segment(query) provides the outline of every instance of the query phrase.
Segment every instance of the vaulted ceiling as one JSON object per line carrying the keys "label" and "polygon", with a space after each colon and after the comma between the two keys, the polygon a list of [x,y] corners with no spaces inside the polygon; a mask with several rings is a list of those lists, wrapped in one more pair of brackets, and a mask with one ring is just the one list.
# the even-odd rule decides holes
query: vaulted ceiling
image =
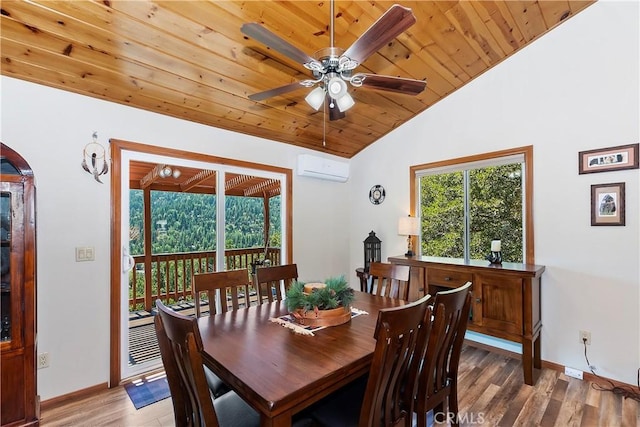
{"label": "vaulted ceiling", "polygon": [[[329,121],[321,110],[317,113],[303,100],[310,89],[301,86],[298,90],[257,102],[247,99],[249,95],[311,77],[311,73],[300,64],[240,32],[243,23],[257,22],[309,55],[330,45],[330,4],[328,0],[304,1],[53,1],[47,0],[21,1],[3,0],[1,4],[1,74],[204,124],[325,152],[349,158],[585,8],[594,1],[397,1],[414,12],[417,22],[366,60],[356,71],[423,80],[427,82],[427,89],[415,96],[362,88],[349,88],[356,103],[341,120]],[[395,2],[336,0],[334,4],[334,45],[347,49]]]}

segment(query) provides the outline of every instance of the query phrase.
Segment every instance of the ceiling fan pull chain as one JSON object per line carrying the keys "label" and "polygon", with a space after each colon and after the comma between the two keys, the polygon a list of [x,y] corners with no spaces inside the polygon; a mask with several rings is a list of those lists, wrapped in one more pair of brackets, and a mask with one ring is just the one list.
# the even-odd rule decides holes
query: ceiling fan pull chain
{"label": "ceiling fan pull chain", "polygon": [[[326,105],[323,105],[323,147],[326,147]],[[327,102],[323,103],[326,104],[326,103]]]}

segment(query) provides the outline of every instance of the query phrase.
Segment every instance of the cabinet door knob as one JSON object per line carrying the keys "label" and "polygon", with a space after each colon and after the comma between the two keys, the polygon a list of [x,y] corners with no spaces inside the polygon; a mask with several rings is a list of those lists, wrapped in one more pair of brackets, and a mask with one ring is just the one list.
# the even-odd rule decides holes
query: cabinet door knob
{"label": "cabinet door knob", "polygon": [[476,303],[481,303],[481,298],[476,298]]}
{"label": "cabinet door knob", "polygon": [[444,280],[447,281],[451,281],[451,278],[449,277],[445,277]]}

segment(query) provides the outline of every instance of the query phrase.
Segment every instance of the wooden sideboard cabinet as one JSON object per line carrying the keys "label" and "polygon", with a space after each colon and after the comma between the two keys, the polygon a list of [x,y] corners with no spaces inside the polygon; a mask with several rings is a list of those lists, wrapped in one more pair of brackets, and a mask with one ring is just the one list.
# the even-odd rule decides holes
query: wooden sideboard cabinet
{"label": "wooden sideboard cabinet", "polygon": [[542,325],[541,318],[541,276],[545,269],[544,266],[513,263],[504,263],[500,265],[491,265],[485,260],[471,260],[467,262],[461,259],[429,257],[413,257],[400,256],[388,258],[388,262],[411,266],[411,274],[409,287],[410,300],[418,299],[427,293],[433,295],[439,291],[458,287],[471,280],[473,299],[468,330],[516,342],[522,343],[522,356],[525,384],[534,385],[534,367],[539,369],[541,365],[540,330]]}

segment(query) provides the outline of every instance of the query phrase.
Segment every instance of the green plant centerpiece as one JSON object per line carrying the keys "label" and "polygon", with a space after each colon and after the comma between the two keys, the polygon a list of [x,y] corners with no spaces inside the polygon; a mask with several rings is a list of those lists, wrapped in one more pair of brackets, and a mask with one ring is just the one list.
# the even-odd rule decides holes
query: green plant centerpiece
{"label": "green plant centerpiece", "polygon": [[351,318],[351,304],[354,298],[354,292],[343,276],[329,278],[323,283],[306,283],[298,281],[293,283],[286,293],[286,303],[289,311],[297,323],[307,326],[334,326],[348,322]]}

